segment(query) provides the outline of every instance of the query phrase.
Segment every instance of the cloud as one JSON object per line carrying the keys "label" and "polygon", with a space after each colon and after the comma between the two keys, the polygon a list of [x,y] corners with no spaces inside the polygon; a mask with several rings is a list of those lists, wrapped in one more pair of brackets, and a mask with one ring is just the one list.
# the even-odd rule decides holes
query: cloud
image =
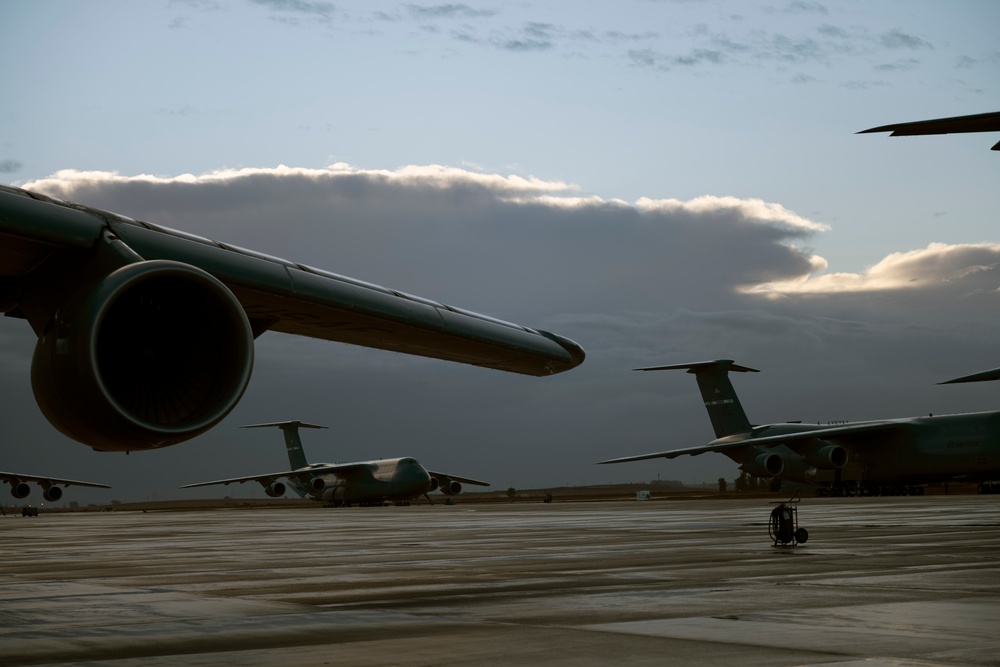
{"label": "cloud", "polygon": [[[306,446],[314,460],[352,460],[410,454],[439,469],[491,481],[499,488],[663,477],[690,480],[735,475],[735,467],[722,456],[596,469],[593,462],[610,457],[702,443],[712,437],[689,376],[630,373],[637,366],[730,357],[766,372],[738,385],[753,420],[873,418],[968,410],[976,395],[934,386],[934,382],[999,364],[996,336],[1000,244],[938,244],[891,254],[863,273],[836,271],[836,263],[803,244],[821,245],[826,226],[773,201],[717,195],[684,199],[647,197],[631,202],[589,196],[570,183],[427,164],[378,171],[337,164],[321,169],[276,167],[166,176],[64,170],[25,187],[572,337],[588,350],[582,367],[552,378],[528,378],[438,361],[270,333],[258,339],[254,377],[242,402],[219,427],[187,444],[128,457],[97,456],[53,431],[32,403],[26,356],[34,343],[30,328],[18,321],[3,322],[0,393],[9,438],[34,445],[10,450],[6,466],[113,483],[116,497],[176,497],[179,484],[283,468],[281,440],[245,435],[236,425],[269,420],[300,419],[335,426],[328,436],[312,436]],[[68,469],[50,470],[56,454]]]}
{"label": "cloud", "polygon": [[[825,294],[843,292],[869,292],[899,290],[916,290],[945,289],[956,296],[985,292],[996,292],[1000,285],[1000,244],[988,243],[952,245],[931,242],[925,249],[893,253],[862,273],[837,273],[806,276],[797,281],[762,284],[746,288],[749,293],[773,293]],[[817,265],[817,269],[826,269],[826,262]]]}
{"label": "cloud", "polygon": [[12,159],[4,159],[0,161],[0,173],[15,173],[21,170],[23,165],[20,161]]}
{"label": "cloud", "polygon": [[887,48],[892,49],[898,49],[903,48],[912,50],[929,49],[934,49],[933,45],[926,41],[918,37],[904,33],[898,29],[896,29],[883,34],[880,39],[881,43]]}

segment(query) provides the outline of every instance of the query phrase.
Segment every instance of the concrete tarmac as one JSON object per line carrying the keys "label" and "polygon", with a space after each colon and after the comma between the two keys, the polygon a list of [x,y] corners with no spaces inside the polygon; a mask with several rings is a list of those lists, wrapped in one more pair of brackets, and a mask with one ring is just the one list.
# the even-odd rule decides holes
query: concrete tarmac
{"label": "concrete tarmac", "polygon": [[771,506],[767,500],[712,499],[365,508],[237,509],[208,511],[82,513],[0,518],[0,664],[172,665],[739,665],[901,666],[905,665],[1000,665],[1000,496],[812,499],[799,504],[799,525],[809,530],[809,541],[794,547],[774,547],[766,529]]}

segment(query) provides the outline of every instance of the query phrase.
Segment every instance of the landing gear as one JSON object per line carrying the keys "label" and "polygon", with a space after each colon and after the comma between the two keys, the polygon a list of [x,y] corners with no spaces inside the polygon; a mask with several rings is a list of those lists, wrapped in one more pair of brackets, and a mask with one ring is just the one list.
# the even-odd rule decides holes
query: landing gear
{"label": "landing gear", "polygon": [[[843,482],[834,482],[832,486],[816,488],[816,497],[853,497],[904,496],[908,495],[921,496],[925,494],[925,487],[918,485],[872,485],[866,482],[859,484],[853,480]],[[1000,485],[994,485],[995,492],[1000,492]]]}
{"label": "landing gear", "polygon": [[1000,493],[1000,483],[996,483],[991,481],[985,481],[987,482],[982,482],[977,485],[977,493],[982,494],[995,494]]}

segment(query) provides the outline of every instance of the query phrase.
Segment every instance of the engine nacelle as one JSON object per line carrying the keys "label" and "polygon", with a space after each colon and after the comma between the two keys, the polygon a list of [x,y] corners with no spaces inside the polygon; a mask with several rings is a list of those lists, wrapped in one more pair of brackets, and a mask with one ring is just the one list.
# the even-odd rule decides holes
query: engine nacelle
{"label": "engine nacelle", "polygon": [[435,491],[440,487],[440,483],[436,477],[430,477],[430,487],[427,493]]}
{"label": "engine nacelle", "polygon": [[803,458],[806,463],[819,469],[829,470],[843,468],[847,464],[849,456],[847,451],[843,446],[830,444],[823,446],[811,451],[807,452]]}
{"label": "engine nacelle", "polygon": [[11,494],[14,498],[21,499],[27,497],[30,493],[30,487],[27,483],[21,482],[17,482],[11,481]]}
{"label": "engine nacelle", "polygon": [[320,477],[315,477],[309,482],[310,486],[314,492],[319,493],[323,491],[327,487],[327,483],[325,479]]}
{"label": "engine nacelle", "polygon": [[739,468],[747,473],[756,477],[775,477],[780,476],[784,469],[784,463],[782,458],[778,453],[763,453],[742,463]]}
{"label": "engine nacelle", "polygon": [[440,489],[443,494],[450,496],[461,494],[462,487],[460,483],[452,479],[448,479],[440,483]]}
{"label": "engine nacelle", "polygon": [[99,451],[123,451],[149,449],[176,444],[203,433],[223,419],[239,401],[249,381],[253,364],[253,335],[244,310],[229,288],[198,267],[167,260],[152,260],[125,265],[87,287],[59,308],[40,334],[32,361],[32,386],[39,406],[51,424],[64,434]]}
{"label": "engine nacelle", "polygon": [[53,502],[57,501],[61,499],[63,495],[63,490],[59,487],[54,485],[50,486],[43,491],[43,496],[48,502]]}
{"label": "engine nacelle", "polygon": [[286,485],[282,482],[275,482],[264,486],[264,490],[267,496],[274,498],[280,497],[284,495],[286,491]]}

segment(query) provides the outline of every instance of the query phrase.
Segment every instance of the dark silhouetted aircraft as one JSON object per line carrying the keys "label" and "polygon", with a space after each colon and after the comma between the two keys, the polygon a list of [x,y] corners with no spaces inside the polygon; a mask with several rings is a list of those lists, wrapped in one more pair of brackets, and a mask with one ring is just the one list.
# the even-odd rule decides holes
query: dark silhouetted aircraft
{"label": "dark silhouetted aircraft", "polygon": [[22,473],[0,472],[0,482],[6,483],[11,486],[11,494],[14,498],[21,499],[25,498],[31,493],[29,483],[38,484],[43,490],[44,499],[51,502],[57,501],[64,495],[60,486],[67,487],[74,485],[79,486],[99,488],[112,488],[106,484],[57,478],[48,476],[27,475]]}
{"label": "dark silhouetted aircraft", "polygon": [[298,428],[328,428],[323,426],[294,421],[249,425],[241,428],[275,427],[283,431],[291,470],[184,485],[180,489],[212,485],[252,482],[260,483],[269,497],[281,497],[289,488],[299,496],[336,506],[373,505],[389,501],[407,505],[412,499],[438,489],[448,496],[460,494],[463,484],[490,486],[487,482],[427,470],[415,458],[409,457],[334,464],[324,463],[308,464],[298,432]]}
{"label": "dark silhouetted aircraft", "polygon": [[[858,134],[865,133],[891,132],[890,136],[908,136],[959,133],[994,132],[1000,132],[1000,112],[990,112],[988,113],[892,124],[876,127],[858,132]],[[1000,150],[1000,141],[990,149],[995,151]]]}
{"label": "dark silhouetted aircraft", "polygon": [[68,203],[12,187],[0,186],[0,308],[7,316],[26,319],[38,337],[30,374],[36,401],[48,420],[62,433],[97,450],[120,451],[149,449],[176,444],[205,432],[225,417],[241,398],[252,372],[254,339],[269,330],[384,349],[542,377],[574,368],[585,360],[582,348],[568,339],[274,257],[77,204]]}
{"label": "dark silhouetted aircraft", "polygon": [[819,495],[871,495],[923,493],[923,484],[948,481],[979,482],[980,493],[995,489],[990,480],[1000,479],[1000,411],[830,424],[807,424],[793,422],[755,426],[750,424],[728,376],[729,372],[759,372],[728,359],[644,368],[635,370],[683,370],[694,374],[717,438],[705,445],[601,461],[605,464],[717,452],[729,457],[750,475],[817,486]]}

